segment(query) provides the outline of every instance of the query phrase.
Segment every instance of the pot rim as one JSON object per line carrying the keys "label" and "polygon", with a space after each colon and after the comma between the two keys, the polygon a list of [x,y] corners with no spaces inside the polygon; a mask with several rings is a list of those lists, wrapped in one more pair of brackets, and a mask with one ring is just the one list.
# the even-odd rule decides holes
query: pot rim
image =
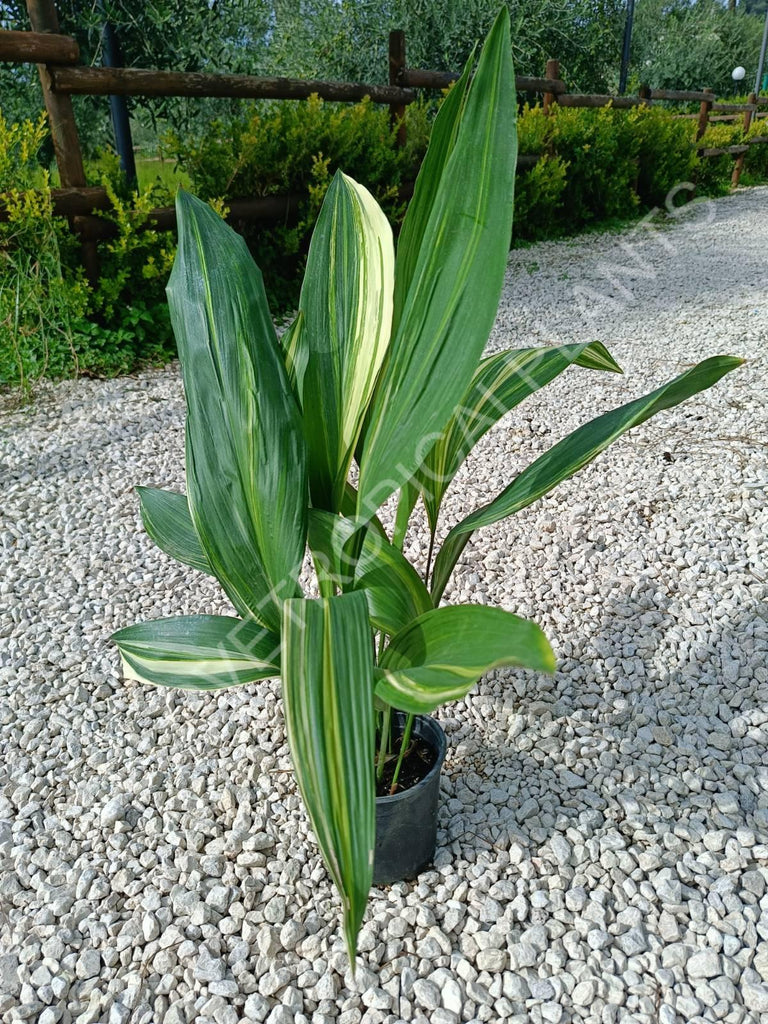
{"label": "pot rim", "polygon": [[[445,758],[447,743],[446,735],[438,720],[430,715],[416,715],[413,723],[427,722],[436,730],[438,739],[436,748],[430,741],[432,737],[420,733],[421,737],[427,741],[436,751],[436,761],[427,774],[414,785],[396,794],[375,797],[375,804],[390,805],[416,796],[420,790],[428,786],[436,774],[440,772]],[[406,715],[402,712],[395,713],[405,719]]]}

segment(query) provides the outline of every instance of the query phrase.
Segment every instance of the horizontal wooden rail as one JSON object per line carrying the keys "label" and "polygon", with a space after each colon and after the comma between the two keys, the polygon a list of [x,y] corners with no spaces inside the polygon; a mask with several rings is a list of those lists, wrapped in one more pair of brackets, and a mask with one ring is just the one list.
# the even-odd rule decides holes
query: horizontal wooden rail
{"label": "horizontal wooden rail", "polygon": [[404,86],[413,88],[434,89],[442,89],[447,88],[460,77],[458,73],[440,72],[417,69],[404,69],[399,76],[399,82]]}
{"label": "horizontal wooden rail", "polygon": [[654,100],[663,100],[685,102],[710,102],[712,99],[712,94],[704,91],[684,90],[655,89],[651,91],[651,98]]}
{"label": "horizontal wooden rail", "polygon": [[[229,209],[226,219],[230,222],[244,221],[269,223],[286,219],[296,212],[303,197],[296,195],[260,197],[251,199],[234,199],[226,203]],[[75,226],[82,238],[94,241],[104,240],[114,236],[117,231],[116,225],[106,218],[87,216],[75,218]],[[156,208],[148,213],[146,226],[158,231],[171,231],[176,229],[176,211],[174,206]]]}
{"label": "horizontal wooden rail", "polygon": [[[108,211],[113,207],[106,189],[102,186],[51,189],[54,216],[83,218],[107,227],[97,227],[92,224],[84,229],[92,237],[107,237],[111,234],[110,221],[92,216],[95,211]],[[228,220],[275,221],[291,215],[304,197],[298,194],[248,198],[238,198],[224,201],[229,210]],[[158,230],[171,230],[175,225],[175,207],[162,207],[149,211],[148,223]],[[527,168],[536,164],[540,158],[540,154],[518,154],[517,168]],[[411,197],[414,183],[405,183],[400,190],[400,198],[406,200]],[[7,221],[9,215],[4,207],[4,197],[0,193],[0,222]]]}
{"label": "horizontal wooden rail", "polygon": [[747,103],[742,104],[730,103],[720,103],[716,102],[712,104],[712,110],[721,113],[744,113],[748,111],[753,112],[757,111],[757,104]]}
{"label": "horizontal wooden rail", "polygon": [[369,97],[376,103],[412,103],[416,97],[414,91],[399,87],[328,81],[190,72],[179,72],[124,68],[79,67],[75,68],[51,67],[49,71],[54,92],[62,94],[169,96],[216,97],[278,99],[304,99],[315,93],[327,100],[354,101]]}
{"label": "horizontal wooden rail", "polygon": [[557,101],[560,106],[567,107],[600,108],[610,105],[617,109],[627,109],[648,103],[647,98],[635,96],[590,95],[576,94],[565,94],[558,97]]}
{"label": "horizontal wooden rail", "polygon": [[41,32],[0,30],[0,61],[16,63],[44,63],[77,64],[80,56],[78,44],[74,38],[64,35]]}
{"label": "horizontal wooden rail", "polygon": [[708,158],[723,155],[739,155],[748,151],[749,146],[744,144],[720,148],[712,148],[700,149],[698,153],[700,157]]}
{"label": "horizontal wooden rail", "polygon": [[[111,202],[105,188],[83,186],[51,189],[52,202],[54,215],[67,217],[91,214],[95,210],[107,210],[111,208]],[[0,221],[7,221],[8,213],[4,206],[4,197],[0,194]]]}
{"label": "horizontal wooden rail", "polygon": [[[399,82],[405,87],[428,89],[445,89],[459,78],[459,73],[441,72],[417,69],[406,69],[399,75]],[[549,92],[559,94],[565,92],[565,83],[558,79],[540,78],[524,76],[516,76],[516,88],[518,92]]]}
{"label": "horizontal wooden rail", "polygon": [[[733,113],[731,114],[725,114],[713,115],[708,118],[709,123],[724,123],[736,121],[742,116],[741,114]],[[700,116],[697,114],[674,114],[672,119],[695,119]],[[762,120],[768,117],[768,112],[758,112],[754,114],[754,118]]]}

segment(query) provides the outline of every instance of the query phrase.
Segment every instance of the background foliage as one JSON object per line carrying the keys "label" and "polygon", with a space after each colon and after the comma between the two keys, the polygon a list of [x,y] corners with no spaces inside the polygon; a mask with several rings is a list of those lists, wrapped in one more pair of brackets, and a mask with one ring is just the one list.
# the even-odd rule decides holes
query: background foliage
{"label": "background foliage", "polygon": [[[288,193],[300,197],[298,218],[282,224],[240,225],[263,272],[274,311],[294,308],[310,233],[329,181],[338,166],[368,186],[397,225],[428,138],[436,97],[408,107],[408,147],[397,150],[386,110],[370,104],[338,105],[320,101],[248,104],[241,101],[184,99],[132,100],[135,139],[148,159],[138,160],[140,194],[128,193],[109,148],[111,136],[106,97],[73,97],[91,185],[105,183],[113,198],[113,236],[99,245],[103,276],[92,286],[80,270],[79,247],[64,221],[53,216],[49,186],[58,184],[49,136],[39,117],[42,100],[35,66],[0,66],[0,191],[7,193],[8,218],[0,226],[0,384],[79,372],[109,374],[169,358],[174,350],[163,291],[175,240],[147,228],[147,214],[153,206],[168,205],[179,181],[210,201]],[[387,30],[405,28],[410,66],[459,69],[494,17],[499,0],[240,0],[157,0],[141,6],[129,0],[57,0],[62,30],[77,36],[84,62],[101,63],[103,18],[117,26],[126,65],[387,81]],[[524,107],[520,122],[520,151],[544,154],[538,165],[518,176],[514,238],[523,241],[566,234],[662,205],[669,189],[680,181],[695,180],[700,195],[727,192],[733,163],[729,156],[699,162],[692,147],[694,125],[660,109],[624,111],[557,108],[549,119],[536,107]],[[631,86],[713,87],[723,96],[732,92],[730,70],[741,62],[753,74],[766,0],[637,0]],[[615,90],[626,3],[621,0],[508,0],[518,72],[540,75],[547,57],[556,55],[571,90]],[[28,28],[24,0],[0,1],[0,28]],[[742,140],[740,125],[712,124],[702,144],[724,147]],[[768,178],[768,145],[748,152],[744,183]],[[752,136],[766,130],[762,121],[751,129]]]}
{"label": "background foliage", "polygon": [[[5,193],[9,219],[0,223],[0,383],[27,386],[40,376],[59,377],[74,373],[117,374],[148,362],[163,362],[175,354],[163,291],[176,247],[173,234],[152,231],[146,217],[152,208],[172,202],[171,190],[158,181],[131,195],[123,186],[114,153],[105,152],[87,165],[93,183],[104,183],[112,197],[113,236],[99,245],[103,273],[96,287],[87,282],[80,267],[79,246],[64,220],[53,216],[49,172],[39,161],[47,136],[45,121],[14,123],[0,118],[0,193]],[[403,212],[408,188],[426,146],[432,113],[428,104],[413,104],[408,113],[409,146],[398,151],[386,111],[366,101],[355,105],[329,104],[315,98],[305,101],[254,104],[212,124],[202,134],[170,134],[166,140],[193,192],[221,206],[241,195],[294,194],[300,196],[298,217],[286,223],[241,227],[262,270],[274,313],[295,308],[310,234],[330,179],[339,166],[372,190],[396,226]],[[734,161],[729,156],[699,160],[694,147],[695,121],[676,118],[663,108],[607,109],[554,108],[550,117],[537,106],[525,106],[519,117],[520,152],[544,154],[535,167],[518,174],[514,236],[517,242],[556,237],[627,218],[655,206],[663,209],[667,193],[680,182],[696,182],[698,195],[727,192]],[[722,148],[740,142],[744,134],[739,122],[712,124],[700,144]],[[749,150],[743,179],[746,183],[768,179],[768,145]],[[750,137],[765,132],[764,120],[750,128]]]}
{"label": "background foliage", "polygon": [[[286,0],[157,0],[143,5],[130,0],[56,0],[62,30],[77,37],[85,63],[102,63],[102,23],[107,17],[117,29],[126,66],[271,74],[379,82],[387,81],[387,38],[390,28],[405,29],[409,66],[458,71],[494,19],[500,0]],[[721,93],[732,90],[730,71],[738,64],[745,66],[749,83],[755,77],[765,0],[637,0],[630,72],[635,85],[645,81],[655,87],[699,88],[706,85]],[[540,75],[549,56],[560,59],[562,74],[572,91],[609,92],[617,87],[626,8],[626,0],[507,0],[511,18],[514,57],[518,74]],[[181,134],[238,111],[237,100],[132,99],[133,116],[145,129],[169,126]],[[13,120],[37,117],[42,102],[35,67],[0,67],[0,90],[6,115]],[[106,97],[74,97],[85,143],[96,149],[110,140]],[[28,28],[24,0],[0,1],[0,28]]]}

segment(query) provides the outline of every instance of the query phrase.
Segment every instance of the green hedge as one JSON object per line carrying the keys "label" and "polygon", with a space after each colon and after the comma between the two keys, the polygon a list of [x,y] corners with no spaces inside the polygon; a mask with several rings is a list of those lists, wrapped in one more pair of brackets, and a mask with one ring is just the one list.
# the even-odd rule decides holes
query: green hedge
{"label": "green hedge", "polygon": [[[671,189],[681,182],[702,180],[695,144],[695,123],[674,117],[664,109],[641,107],[628,110],[553,107],[549,116],[539,107],[523,107],[519,127],[521,153],[544,153],[543,159],[530,171],[522,173],[518,179],[514,236],[525,241],[571,234],[602,223],[626,220],[642,211],[663,206]],[[707,192],[715,183],[707,180]]]}
{"label": "green hedge", "polygon": [[[9,219],[0,224],[0,385],[28,385],[41,376],[55,378],[79,373],[114,375],[147,363],[162,363],[176,354],[163,291],[176,246],[173,235],[149,229],[147,215],[152,208],[173,201],[169,190],[159,182],[140,194],[129,194],[120,180],[116,159],[109,153],[89,169],[92,182],[103,182],[112,195],[114,236],[99,246],[103,274],[96,288],[89,285],[80,266],[79,247],[64,219],[53,217],[49,175],[37,161],[48,137],[44,120],[11,125],[0,117],[0,192],[7,196]],[[196,192],[222,209],[231,198],[294,193],[303,196],[297,220],[287,223],[242,227],[263,273],[274,311],[294,309],[310,233],[330,178],[338,166],[369,187],[396,225],[404,209],[404,195],[425,151],[434,107],[422,102],[407,108],[408,146],[399,150],[387,110],[365,101],[355,105],[325,103],[315,97],[305,101],[251,104],[239,117],[214,123],[198,138],[169,137],[165,143]],[[660,107],[625,110],[554,107],[549,117],[538,107],[525,106],[519,117],[520,153],[544,154],[535,166],[518,174],[514,235],[517,242],[557,237],[630,218],[653,207],[664,208],[669,191],[682,182],[694,182],[699,195],[727,193],[734,162],[730,156],[700,160],[696,153],[696,121],[676,117]],[[698,145],[715,148],[733,145],[745,137],[740,124],[713,124]],[[750,148],[742,180],[747,184],[768,179],[768,144]],[[757,122],[748,136],[761,135],[766,123]]]}

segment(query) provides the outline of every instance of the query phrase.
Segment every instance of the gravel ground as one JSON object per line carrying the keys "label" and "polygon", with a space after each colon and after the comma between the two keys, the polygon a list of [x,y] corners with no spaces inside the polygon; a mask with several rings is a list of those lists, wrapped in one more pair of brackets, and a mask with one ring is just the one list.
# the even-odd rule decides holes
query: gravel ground
{"label": "gravel ground", "polygon": [[[177,367],[110,382],[78,381],[45,388],[31,410],[6,409],[2,419],[0,875],[0,1018],[5,1022],[143,1024],[323,1024],[613,1022],[768,1022],[768,617],[764,606],[768,537],[766,429],[768,190],[761,187],[692,208],[673,225],[535,246],[515,252],[492,346],[601,339],[626,368],[626,378],[573,369],[492,432],[456,482],[446,522],[496,492],[520,466],[587,417],[645,392],[700,357],[731,351],[750,360],[713,390],[630,434],[580,476],[511,521],[486,530],[466,549],[449,599],[499,603],[541,622],[556,648],[560,668],[552,680],[504,670],[486,678],[472,695],[439,714],[449,736],[435,868],[417,881],[373,891],[356,982],[349,975],[338,928],[337,903],[315,850],[289,768],[277,682],[207,696],[157,690],[122,681],[109,632],[141,618],[227,610],[215,583],[160,554],[141,531],[134,485],[183,486],[183,405]],[[408,538],[413,554],[424,554],[423,531]]]}

